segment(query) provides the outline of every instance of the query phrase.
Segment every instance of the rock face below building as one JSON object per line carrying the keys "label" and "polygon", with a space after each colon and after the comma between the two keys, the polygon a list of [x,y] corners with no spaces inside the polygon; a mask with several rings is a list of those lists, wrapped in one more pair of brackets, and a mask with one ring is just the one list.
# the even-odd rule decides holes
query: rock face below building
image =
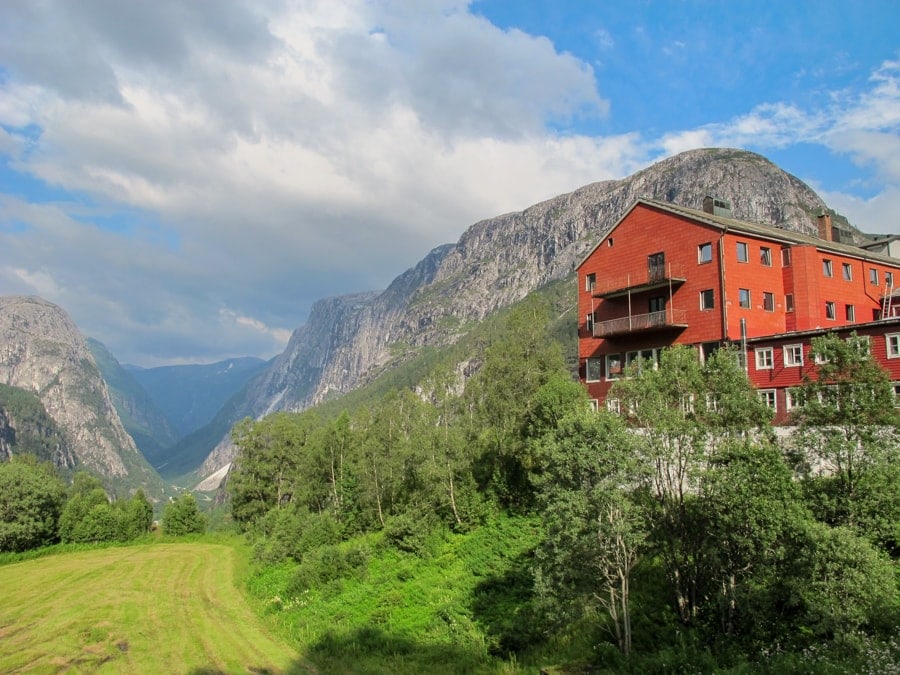
{"label": "rock face below building", "polygon": [[[278,410],[300,410],[362,385],[396,360],[398,352],[412,353],[425,345],[447,345],[461,337],[463,327],[521,299],[540,286],[571,274],[580,260],[640,196],[700,209],[705,195],[712,194],[729,201],[735,218],[815,234],[816,216],[827,206],[808,186],[758,154],[728,149],[704,149],[686,152],[660,162],[625,179],[595,183],[516,212],[481,221],[471,226],[456,243],[436,248],[417,265],[400,276],[383,292],[324,299],[315,305],[306,324],[296,330],[285,352],[249,387],[243,399],[234,408],[234,421],[245,416],[257,417]],[[205,461],[200,472],[207,476],[232,460],[234,453],[226,438]]]}
{"label": "rock face below building", "polygon": [[155,487],[161,482],[140,454],[130,436],[126,433],[111,401],[107,387],[87,346],[85,339],[65,312],[58,306],[36,297],[0,296],[0,383],[20,388],[37,395],[49,416],[63,433],[76,463],[106,478],[109,484]]}

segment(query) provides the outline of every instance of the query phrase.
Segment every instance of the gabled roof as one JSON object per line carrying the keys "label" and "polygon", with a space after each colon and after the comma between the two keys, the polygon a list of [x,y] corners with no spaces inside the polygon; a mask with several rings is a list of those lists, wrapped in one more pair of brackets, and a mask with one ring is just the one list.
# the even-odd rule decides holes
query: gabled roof
{"label": "gabled roof", "polygon": [[884,255],[875,253],[856,246],[825,240],[798,232],[768,225],[763,225],[715,215],[671,203],[644,198],[640,198],[634,202],[591,250],[578,263],[577,268],[581,267],[584,263],[631,213],[637,206],[644,206],[667,212],[680,217],[686,218],[723,232],[736,232],[788,244],[814,246],[820,250],[880,263],[900,267],[900,260]]}

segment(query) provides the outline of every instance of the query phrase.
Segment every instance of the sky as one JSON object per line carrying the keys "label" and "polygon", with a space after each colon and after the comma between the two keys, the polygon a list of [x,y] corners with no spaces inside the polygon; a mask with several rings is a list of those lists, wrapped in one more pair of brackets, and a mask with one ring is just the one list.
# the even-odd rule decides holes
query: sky
{"label": "sky", "polygon": [[691,148],[721,146],[757,151],[813,187],[829,205],[867,232],[900,233],[900,2],[760,1],[414,0],[157,0],[3,0],[0,4],[0,294],[38,295],[63,307],[85,334],[103,342],[121,362],[146,366],[211,362],[242,354],[268,358],[280,353],[317,298],[383,288],[437,245],[456,241],[471,224],[601,180],[622,178],[661,159]]}

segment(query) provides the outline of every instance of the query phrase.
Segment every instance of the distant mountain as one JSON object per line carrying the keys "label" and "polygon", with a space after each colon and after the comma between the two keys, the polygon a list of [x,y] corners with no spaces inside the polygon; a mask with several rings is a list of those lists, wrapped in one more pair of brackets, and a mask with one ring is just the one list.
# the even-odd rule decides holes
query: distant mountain
{"label": "distant mountain", "polygon": [[126,430],[134,440],[138,448],[149,462],[155,466],[166,450],[173,446],[178,439],[172,424],[132,374],[126,371],[102,343],[92,338],[87,338],[87,344],[108,387],[112,401]]}
{"label": "distant mountain", "polygon": [[172,424],[179,438],[186,436],[208,424],[231,397],[241,390],[251,378],[263,370],[267,365],[264,360],[251,357],[229,359],[208,365],[189,365],[167,366],[146,369],[125,364],[124,369],[133,377]]}
{"label": "distant mountain", "polygon": [[[109,391],[83,336],[65,312],[57,306],[37,297],[0,296],[0,383],[20,388],[37,396],[49,416],[64,435],[69,449],[77,464],[98,474],[110,489],[119,493],[141,486],[151,495],[161,495],[163,488],[162,481],[138,450],[133,440],[125,430],[110,397]],[[69,450],[56,463],[68,464]]]}

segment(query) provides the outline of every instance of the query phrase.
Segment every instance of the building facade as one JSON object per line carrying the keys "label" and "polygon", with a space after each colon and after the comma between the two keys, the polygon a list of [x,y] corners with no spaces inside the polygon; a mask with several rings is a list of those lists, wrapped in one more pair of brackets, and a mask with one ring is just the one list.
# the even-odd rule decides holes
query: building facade
{"label": "building facade", "polygon": [[[579,358],[581,377],[592,399],[602,403],[614,382],[623,376],[626,365],[637,358],[657,359],[662,348],[680,343],[697,346],[702,357],[726,343],[741,345],[746,356],[750,347],[771,339],[773,354],[782,336],[809,336],[833,330],[887,331],[894,316],[900,316],[900,297],[895,296],[895,281],[900,285],[900,260],[846,243],[835,242],[829,215],[819,217],[819,237],[733,219],[727,204],[708,197],[702,211],[651,200],[637,200],[578,266]],[[748,373],[757,387],[788,389],[793,383],[770,387],[748,364]]]}

